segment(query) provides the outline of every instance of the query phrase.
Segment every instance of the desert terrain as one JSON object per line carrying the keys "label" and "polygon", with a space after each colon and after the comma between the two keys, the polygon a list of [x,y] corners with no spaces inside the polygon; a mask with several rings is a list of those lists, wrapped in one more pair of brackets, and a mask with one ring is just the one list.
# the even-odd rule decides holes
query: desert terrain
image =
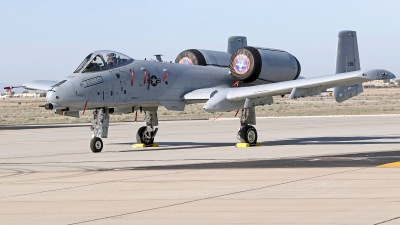
{"label": "desert terrain", "polygon": [[[288,100],[288,96],[282,97],[278,96],[273,98],[275,103],[271,105],[259,106],[256,109],[256,116],[261,117],[309,116],[346,115],[368,115],[397,114],[400,110],[400,88],[364,88],[364,92],[348,101],[341,103],[337,103],[328,93],[324,93],[322,97],[308,97],[295,100]],[[92,118],[92,113],[89,109],[84,115],[80,114],[80,118],[76,118],[57,115],[51,110],[47,110],[38,106],[46,104],[46,98],[15,98],[7,100],[0,100],[0,124],[27,124],[50,123],[67,123],[90,122]],[[168,120],[211,119],[218,117],[222,113],[211,113],[205,112],[202,108],[203,104],[194,104],[186,107],[185,111],[169,111],[160,106],[158,114],[160,120]],[[134,113],[129,114],[115,115],[111,115],[111,121],[134,121],[135,117]],[[221,117],[226,118],[235,117],[236,111],[223,113]],[[138,121],[143,121],[144,117],[144,113],[138,113]]]}

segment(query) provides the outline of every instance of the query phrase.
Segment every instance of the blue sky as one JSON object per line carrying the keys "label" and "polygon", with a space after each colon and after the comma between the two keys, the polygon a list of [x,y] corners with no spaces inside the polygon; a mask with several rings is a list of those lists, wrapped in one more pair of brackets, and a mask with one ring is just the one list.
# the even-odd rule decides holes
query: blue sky
{"label": "blue sky", "polygon": [[118,51],[136,59],[150,58],[157,53],[164,53],[164,60],[173,61],[180,51],[192,48],[226,51],[228,36],[241,35],[247,36],[249,45],[283,49],[295,55],[302,65],[302,76],[309,77],[334,73],[337,38],[337,33],[341,30],[357,30],[361,65],[362,69],[383,68],[400,75],[400,1],[383,0],[379,1],[344,1],[340,0],[332,1],[303,0],[259,1],[215,0],[189,1],[185,0],[173,1],[100,1],[0,1],[0,62],[0,82],[15,85],[21,84],[26,81],[38,79],[59,80],[71,74],[82,60],[92,51],[103,49]]}

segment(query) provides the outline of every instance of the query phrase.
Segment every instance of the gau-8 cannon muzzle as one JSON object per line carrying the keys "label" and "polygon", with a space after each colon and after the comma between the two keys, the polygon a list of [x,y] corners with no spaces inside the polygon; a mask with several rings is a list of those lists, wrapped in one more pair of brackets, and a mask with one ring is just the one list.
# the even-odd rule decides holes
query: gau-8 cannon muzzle
{"label": "gau-8 cannon muzzle", "polygon": [[55,103],[48,103],[44,105],[44,108],[47,110],[60,109],[64,108],[60,105]]}

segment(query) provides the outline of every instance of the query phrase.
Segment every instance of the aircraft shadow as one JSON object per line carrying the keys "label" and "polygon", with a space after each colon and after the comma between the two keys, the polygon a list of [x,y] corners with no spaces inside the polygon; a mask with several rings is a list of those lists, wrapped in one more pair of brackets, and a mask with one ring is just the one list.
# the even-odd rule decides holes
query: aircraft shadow
{"label": "aircraft shadow", "polygon": [[87,124],[50,124],[48,125],[0,125],[0,130],[13,130],[38,129],[59,128],[63,128],[78,127],[89,127],[89,125]]}
{"label": "aircraft shadow", "polygon": [[[317,145],[355,145],[366,144],[370,145],[375,144],[400,144],[400,136],[347,136],[345,137],[317,137],[297,138],[280,140],[272,141],[267,141],[261,142],[261,146],[274,146],[297,145],[310,145],[308,146]],[[218,143],[198,142],[157,142],[161,147],[153,148],[123,150],[119,152],[130,152],[153,151],[176,150],[204,148],[223,147],[235,147],[235,143],[229,142]],[[129,142],[122,143],[109,143],[112,145],[132,145],[135,143]],[[384,139],[388,139],[392,141],[379,141]]]}
{"label": "aircraft shadow", "polygon": [[[133,152],[152,151],[175,150],[190,149],[206,148],[219,147],[234,147],[234,143],[228,142],[230,143],[217,143],[197,142],[157,142],[160,146],[161,147],[153,148],[150,147],[148,148],[141,149],[123,150],[119,152]],[[111,143],[109,144],[120,145],[128,145],[130,146],[136,143],[128,142],[127,142],[125,143]]]}
{"label": "aircraft shadow", "polygon": [[[341,154],[325,156],[313,156],[299,157],[276,159],[238,160],[219,162],[213,162],[190,164],[186,164],[159,166],[135,167],[136,170],[140,169],[147,170],[167,170],[190,169],[234,169],[257,168],[312,168],[347,167],[373,167],[384,164],[393,162],[400,161],[400,150],[383,151],[360,153]],[[317,137],[297,138],[262,142],[262,145],[267,147],[262,149],[269,151],[268,146],[303,145],[359,145],[364,144],[368,145],[375,144],[400,144],[400,136],[349,136],[345,137]],[[234,147],[234,143],[183,142],[159,142],[161,147],[140,149],[124,150],[119,152],[130,152],[157,151],[191,149],[218,147]],[[129,142],[127,143],[110,143],[118,145],[132,145],[133,143]]]}
{"label": "aircraft shadow", "polygon": [[[318,137],[296,138],[273,141],[268,141],[262,142],[261,141],[262,145],[269,146],[296,145],[338,145],[361,144],[400,144],[400,136],[352,136],[340,137],[334,136],[332,137]],[[378,140],[382,140],[383,139],[398,140],[396,141],[387,141],[383,142]]]}
{"label": "aircraft shadow", "polygon": [[207,163],[187,164],[160,166],[135,167],[136,170],[140,169],[147,170],[165,170],[198,169],[245,169],[268,168],[322,168],[345,167],[375,167],[379,165],[400,161],[400,150],[395,151],[375,152],[363,153],[341,154],[325,156],[298,157],[279,159],[244,160],[239,161]]}

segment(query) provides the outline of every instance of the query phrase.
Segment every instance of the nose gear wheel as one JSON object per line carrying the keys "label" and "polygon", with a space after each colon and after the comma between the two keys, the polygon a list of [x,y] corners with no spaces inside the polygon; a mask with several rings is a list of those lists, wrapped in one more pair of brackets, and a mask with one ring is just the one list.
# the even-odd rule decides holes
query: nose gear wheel
{"label": "nose gear wheel", "polygon": [[92,139],[90,143],[90,147],[92,151],[92,152],[97,153],[101,152],[103,148],[103,143],[101,139],[102,138],[96,137],[92,138]]}

